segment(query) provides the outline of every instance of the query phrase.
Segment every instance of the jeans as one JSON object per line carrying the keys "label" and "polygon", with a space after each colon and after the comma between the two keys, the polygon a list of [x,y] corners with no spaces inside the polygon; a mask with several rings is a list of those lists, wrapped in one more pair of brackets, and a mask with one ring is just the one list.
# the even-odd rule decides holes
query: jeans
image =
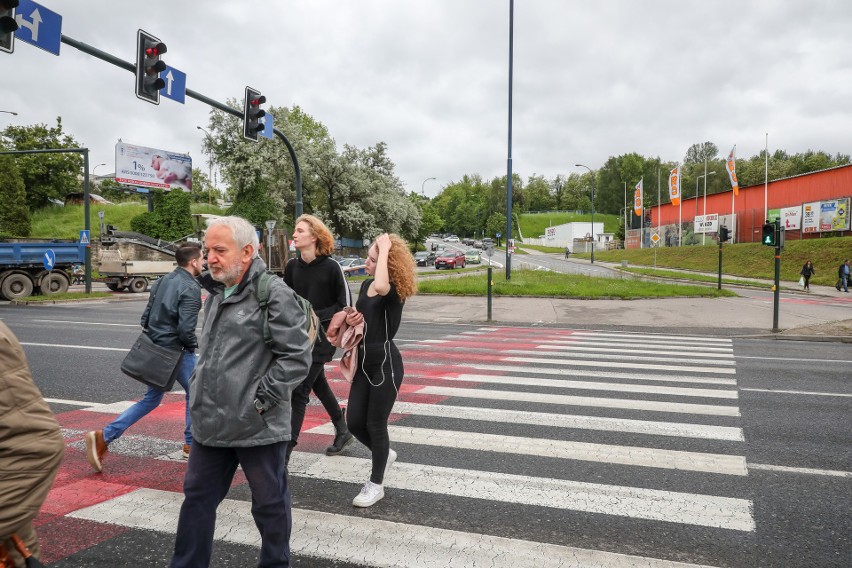
{"label": "jeans", "polygon": [[843,274],[845,275],[842,275],[841,280],[842,287],[845,292],[848,292],[848,285],[849,277],[851,277],[847,274]]}
{"label": "jeans", "polygon": [[306,378],[293,392],[291,399],[291,438],[287,452],[288,457],[297,444],[299,435],[302,427],[311,390],[321,402],[334,424],[343,419],[343,413],[335,396],[328,383],[324,373],[324,362],[313,362]]}
{"label": "jeans", "polygon": [[[251,447],[213,447],[195,443],[189,458],[184,484],[184,501],[181,507],[171,568],[208,568],[211,559],[217,507],[227,495],[237,466],[241,466],[251,489],[252,499],[252,515],[262,538],[258,568],[282,568],[290,566],[290,550],[289,543],[292,526],[291,505],[285,462],[287,441]],[[241,566],[251,565],[246,560]]]}
{"label": "jeans", "polygon": [[[115,420],[103,429],[104,441],[108,444],[121,436],[125,430],[159,406],[165,392],[149,387],[144,397],[122,413]],[[189,379],[194,369],[196,362],[196,354],[184,351],[178,363],[178,370],[177,381],[185,391],[186,395],[185,412],[185,444],[192,444],[191,425],[189,407]]]}

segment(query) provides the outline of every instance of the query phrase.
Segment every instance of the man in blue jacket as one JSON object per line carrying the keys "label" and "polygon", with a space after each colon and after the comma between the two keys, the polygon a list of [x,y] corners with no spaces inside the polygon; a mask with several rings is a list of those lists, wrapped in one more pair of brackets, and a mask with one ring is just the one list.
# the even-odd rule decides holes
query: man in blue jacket
{"label": "man in blue jacket", "polygon": [[[195,329],[201,304],[200,285],[195,279],[202,272],[203,258],[200,243],[187,243],[176,248],[175,257],[178,266],[172,272],[156,281],[151,289],[149,300],[141,318],[141,325],[146,330],[152,342],[158,345],[183,350],[178,366],[178,375],[176,380],[186,392],[186,411],[183,453],[187,458],[192,441],[189,406],[189,379],[196,362],[195,351],[198,345]],[[145,396],[121,414],[102,430],[88,432],[85,437],[87,459],[96,471],[101,472],[108,445],[123,434],[128,428],[159,406],[164,395],[162,391],[149,386]]]}
{"label": "man in blue jacket", "polygon": [[[237,466],[241,466],[252,492],[252,515],[261,535],[260,566],[267,568],[290,567],[291,502],[286,469],[286,451],[291,435],[291,396],[293,389],[305,379],[311,363],[310,342],[305,327],[305,314],[291,289],[279,277],[270,281],[267,310],[261,310],[256,294],[256,279],[267,268],[258,255],[258,238],[253,226],[240,217],[220,217],[209,220],[205,240],[210,277],[214,280],[204,307],[205,317],[200,341],[199,360],[191,381],[191,405],[193,445],[184,482],[184,498],[179,517],[172,568],[206,568],[210,563],[217,508],[229,491]],[[264,318],[268,321],[270,336],[269,345],[264,338]]]}

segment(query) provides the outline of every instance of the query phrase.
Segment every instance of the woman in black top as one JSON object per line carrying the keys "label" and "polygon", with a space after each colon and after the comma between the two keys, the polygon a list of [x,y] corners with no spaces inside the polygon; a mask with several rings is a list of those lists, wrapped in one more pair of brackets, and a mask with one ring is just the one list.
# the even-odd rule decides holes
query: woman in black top
{"label": "woman in black top", "polygon": [[[340,265],[330,257],[334,247],[334,238],[322,221],[311,215],[302,215],[297,219],[293,235],[293,245],[300,253],[300,257],[292,259],[285,266],[284,280],[296,293],[309,301],[322,324],[326,330],[333,315],[344,307],[351,305],[351,295]],[[323,366],[333,358],[336,349],[324,337],[314,345],[312,365],[306,378],[293,392],[291,406],[291,438],[286,454],[288,462],[292,451],[296,444],[303,423],[311,389],[319,399],[335,426],[334,443],[325,450],[327,455],[337,455],[354,439],[348,429],[340,406],[325,377]]]}
{"label": "woman in black top", "polygon": [[811,277],[815,272],[812,261],[808,260],[804,265],[800,273],[804,279],[804,290],[809,291],[809,281]]}
{"label": "woman in black top", "polygon": [[368,507],[384,497],[383,480],[386,469],[396,460],[396,453],[389,448],[388,419],[403,379],[404,370],[401,355],[393,339],[399,327],[405,300],[416,293],[416,270],[413,258],[405,241],[396,235],[383,234],[376,239],[368,254],[366,269],[371,277],[362,283],[356,307],[359,316],[354,323],[362,319],[365,325],[364,336],[358,350],[358,368],[351,386],[347,415],[349,430],[372,452],[372,470],[370,478],[352,502],[355,507]]}

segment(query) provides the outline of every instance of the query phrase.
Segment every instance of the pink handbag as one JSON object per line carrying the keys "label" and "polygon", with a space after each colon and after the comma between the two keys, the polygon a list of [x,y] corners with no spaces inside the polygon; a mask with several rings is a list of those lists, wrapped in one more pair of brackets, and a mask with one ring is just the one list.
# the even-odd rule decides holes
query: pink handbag
{"label": "pink handbag", "polygon": [[326,336],[331,344],[344,350],[339,363],[339,369],[348,382],[351,383],[357,370],[357,346],[362,341],[364,332],[364,322],[354,325],[347,324],[347,317],[356,310],[348,306],[333,316],[326,332]]}

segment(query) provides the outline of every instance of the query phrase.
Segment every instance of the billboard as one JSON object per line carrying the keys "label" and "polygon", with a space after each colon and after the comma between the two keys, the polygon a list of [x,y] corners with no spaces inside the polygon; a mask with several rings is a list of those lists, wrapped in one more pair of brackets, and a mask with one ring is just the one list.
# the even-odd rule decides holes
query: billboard
{"label": "billboard", "polygon": [[792,207],[782,208],[780,211],[781,226],[786,230],[793,230],[801,228],[802,214],[802,206]]}
{"label": "billboard", "polygon": [[815,233],[819,231],[820,202],[812,202],[810,203],[804,203],[802,207],[803,211],[801,228],[803,233]]}
{"label": "billboard", "polygon": [[192,186],[192,162],[190,156],[147,147],[118,142],[115,148],[115,181],[123,185],[140,187],[159,188],[166,190],[174,188],[190,191]]}
{"label": "billboard", "polygon": [[708,214],[706,215],[700,215],[695,217],[694,222],[694,233],[713,233],[718,232],[719,220],[719,214]]}
{"label": "billboard", "polygon": [[821,232],[838,231],[842,231],[849,230],[850,225],[848,212],[849,204],[849,198],[843,198],[824,201],[820,203],[819,227]]}

